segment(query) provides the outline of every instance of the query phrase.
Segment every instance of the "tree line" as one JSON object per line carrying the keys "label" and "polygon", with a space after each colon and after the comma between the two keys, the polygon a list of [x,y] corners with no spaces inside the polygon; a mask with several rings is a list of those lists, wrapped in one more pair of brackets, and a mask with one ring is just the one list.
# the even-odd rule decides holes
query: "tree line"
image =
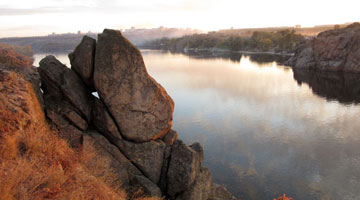
{"label": "tree line", "polygon": [[252,33],[251,37],[245,37],[231,34],[229,35],[221,33],[215,32],[204,34],[197,34],[186,36],[178,38],[164,38],[152,41],[147,43],[144,47],[159,49],[163,49],[177,51],[182,51],[187,48],[190,49],[214,49],[212,48],[224,49],[232,51],[263,51],[286,52],[290,53],[295,51],[295,48],[297,44],[302,42],[306,39],[302,35],[295,33],[295,30],[290,30],[286,29],[288,30],[283,30],[274,32],[256,31]]}

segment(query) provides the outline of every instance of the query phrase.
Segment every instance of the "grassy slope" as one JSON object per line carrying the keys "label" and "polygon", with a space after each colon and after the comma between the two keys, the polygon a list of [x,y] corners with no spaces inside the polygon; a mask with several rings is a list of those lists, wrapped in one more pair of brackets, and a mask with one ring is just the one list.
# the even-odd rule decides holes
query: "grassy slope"
{"label": "grassy slope", "polygon": [[[69,147],[66,141],[60,138],[55,130],[50,129],[45,119],[41,107],[38,102],[30,84],[24,80],[17,74],[0,70],[0,187],[0,199],[93,199],[135,199],[128,197],[126,193],[116,186],[120,184],[114,182],[112,173],[108,168],[108,161],[96,155],[92,146],[80,147],[76,150]],[[155,200],[155,198],[140,198],[139,200]]]}

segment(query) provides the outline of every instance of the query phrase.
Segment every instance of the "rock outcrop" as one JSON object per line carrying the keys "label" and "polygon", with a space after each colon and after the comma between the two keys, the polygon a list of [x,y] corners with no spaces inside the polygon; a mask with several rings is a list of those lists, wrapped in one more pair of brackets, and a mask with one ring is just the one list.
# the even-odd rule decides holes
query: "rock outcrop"
{"label": "rock outcrop", "polygon": [[91,117],[91,106],[93,97],[84,83],[76,74],[76,73],[68,68],[59,61],[53,56],[47,56],[40,61],[39,73],[41,77],[42,83],[42,88],[44,92],[44,97],[46,100],[46,102],[54,101],[55,105],[62,101],[66,101],[72,105],[77,109],[79,115],[81,115],[86,121],[90,121]]}
{"label": "rock outcrop", "polygon": [[96,46],[96,40],[87,36],[84,36],[82,40],[78,46],[76,48],[74,52],[69,54],[70,64],[71,62],[71,67],[81,78],[84,82],[90,89],[94,88],[93,78],[94,66],[94,62]]}
{"label": "rock outcrop", "polygon": [[[19,130],[30,123],[45,122],[46,118],[51,127],[57,129],[60,136],[68,141],[73,148],[84,151],[88,148],[94,148],[98,155],[109,161],[110,169],[113,173],[117,183],[130,194],[145,196],[157,196],[172,200],[206,200],[221,192],[213,192],[212,178],[209,170],[203,166],[204,150],[198,142],[189,146],[179,139],[176,131],[171,129],[174,104],[171,98],[161,86],[152,78],[147,73],[140,51],[135,47],[117,31],[111,30],[105,30],[100,36],[97,45],[94,39],[85,37],[73,54],[69,55],[73,66],[70,70],[53,56],[47,56],[40,62],[39,73],[35,67],[31,71],[21,70],[6,70],[0,66],[0,112],[1,132],[13,129]],[[17,115],[20,120],[10,121],[8,115]],[[101,98],[91,95],[95,88]],[[98,164],[95,157],[93,164]],[[38,88],[40,81],[42,91]]]}
{"label": "rock outcrop", "polygon": [[123,37],[119,31],[105,29],[103,33],[98,35],[98,42],[96,49],[94,76],[95,87],[118,126],[123,137],[136,142],[144,142],[164,136],[171,129],[174,106],[173,101],[160,84],[157,83],[153,78],[148,75],[142,56],[139,50],[130,43],[127,39]]}
{"label": "rock outcrop", "polygon": [[360,23],[354,23],[345,28],[326,31],[321,33],[315,38],[306,41],[298,46],[293,57],[288,60],[285,64],[300,69],[308,69],[321,70],[334,71],[355,72],[360,73]]}

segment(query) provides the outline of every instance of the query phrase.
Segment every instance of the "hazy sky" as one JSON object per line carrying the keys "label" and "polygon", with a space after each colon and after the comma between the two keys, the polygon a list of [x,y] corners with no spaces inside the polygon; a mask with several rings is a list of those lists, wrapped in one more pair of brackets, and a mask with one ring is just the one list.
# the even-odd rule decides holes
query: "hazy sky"
{"label": "hazy sky", "polygon": [[193,28],[205,30],[215,30],[233,27],[236,28],[282,26],[292,26],[298,24],[305,26],[310,26],[318,24],[331,24],[360,21],[359,0],[262,0],[1,0],[0,5],[0,37],[42,35],[46,35],[52,32],[62,33],[67,32],[86,31],[101,32],[105,27],[121,29],[133,26],[140,28],[149,28],[162,26],[169,27]]}

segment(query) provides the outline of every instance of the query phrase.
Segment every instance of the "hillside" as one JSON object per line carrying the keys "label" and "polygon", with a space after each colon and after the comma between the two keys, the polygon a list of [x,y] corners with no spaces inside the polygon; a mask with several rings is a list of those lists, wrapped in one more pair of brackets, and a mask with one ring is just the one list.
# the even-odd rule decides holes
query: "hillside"
{"label": "hillside", "polygon": [[[63,34],[52,34],[47,36],[31,37],[18,37],[0,38],[0,43],[3,43],[11,45],[24,46],[29,46],[36,53],[48,53],[69,52],[73,50],[80,42],[82,38],[86,35],[93,38],[97,39],[97,33],[79,33],[81,32],[75,34],[71,33]],[[123,33],[132,43],[139,46],[149,41],[154,40],[165,37],[170,38],[179,37],[196,33],[200,33],[200,30],[171,28],[159,27],[160,28],[146,29],[137,29],[133,28],[124,30]]]}

